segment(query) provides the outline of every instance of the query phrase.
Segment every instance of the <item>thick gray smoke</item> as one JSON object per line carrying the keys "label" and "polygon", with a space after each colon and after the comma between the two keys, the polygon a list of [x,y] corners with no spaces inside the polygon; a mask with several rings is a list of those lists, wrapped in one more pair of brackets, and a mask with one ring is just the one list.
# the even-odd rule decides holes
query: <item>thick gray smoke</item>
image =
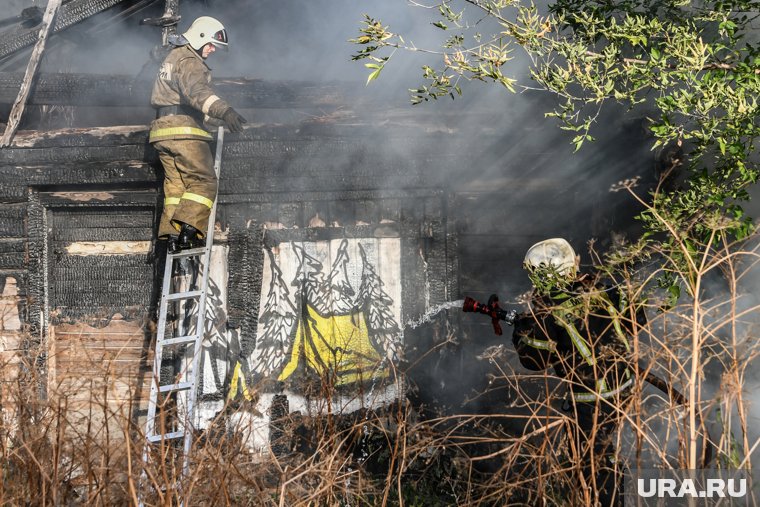
{"label": "thick gray smoke", "polygon": [[[613,106],[603,113],[597,141],[573,156],[570,133],[560,130],[554,121],[543,116],[555,104],[552,96],[537,92],[511,93],[494,84],[463,83],[465,96],[411,107],[408,90],[423,84],[421,64],[438,65],[440,56],[398,51],[377,81],[365,86],[368,69],[349,58],[358,48],[347,40],[356,37],[365,12],[375,17],[418,47],[433,47],[447,35],[431,25],[436,11],[411,7],[407,1],[359,2],[354,0],[236,0],[224,2],[181,2],[179,32],[183,32],[198,15],[211,15],[221,20],[229,30],[230,50],[217,52],[208,60],[216,77],[230,76],[274,80],[343,82],[355,93],[358,102],[346,104],[342,111],[362,124],[388,122],[386,139],[374,129],[371,143],[382,147],[389,157],[407,161],[419,153],[393,136],[394,125],[418,125],[430,144],[428,151],[433,157],[438,149],[467,154],[468,164],[451,174],[436,174],[437,182],[446,182],[462,203],[450,218],[464,224],[472,237],[461,242],[460,254],[468,263],[462,274],[462,293],[482,298],[495,291],[505,302],[514,303],[517,295],[528,289],[528,281],[520,267],[522,256],[529,245],[545,237],[566,236],[582,256],[583,264],[591,264],[584,245],[594,235],[609,243],[611,228],[623,232],[631,225],[625,219],[632,202],[629,196],[608,193],[610,186],[623,179],[652,173],[653,158],[640,120]],[[160,41],[160,28],[138,24],[142,18],[162,15],[163,1],[150,8],[112,24],[113,11],[105,12],[52,39],[41,71],[107,74],[137,75],[146,63],[151,49]],[[505,69],[523,84],[531,85],[518,47]],[[253,122],[263,122],[258,111],[245,111]],[[487,20],[477,26],[488,32]],[[476,366],[469,373],[483,377]],[[18,10],[31,4],[17,1]],[[306,117],[293,114],[294,123]],[[349,172],[352,161],[344,161]]]}
{"label": "thick gray smoke", "polygon": [[6,0],[5,5],[7,6],[3,11],[2,18],[10,17],[10,16],[19,14],[23,9],[29,7],[34,6],[38,6],[44,9],[47,3],[46,1],[40,0]]}

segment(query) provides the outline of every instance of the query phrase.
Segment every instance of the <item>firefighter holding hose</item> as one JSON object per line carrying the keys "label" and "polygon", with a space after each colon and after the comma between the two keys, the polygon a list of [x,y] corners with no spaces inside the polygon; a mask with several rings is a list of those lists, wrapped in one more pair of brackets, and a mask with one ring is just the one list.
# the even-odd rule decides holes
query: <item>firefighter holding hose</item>
{"label": "firefighter holding hose", "polygon": [[553,238],[534,244],[527,253],[523,262],[533,285],[529,310],[520,315],[498,308],[498,299],[493,295],[486,306],[467,297],[464,310],[485,313],[492,317],[495,331],[500,334],[499,319],[513,325],[513,343],[523,366],[535,372],[552,368],[568,387],[562,409],[574,421],[568,432],[570,453],[578,467],[578,482],[587,488],[592,506],[598,501],[602,506],[622,504],[621,472],[615,461],[615,434],[634,383],[634,374],[631,358],[631,336],[647,321],[641,307],[632,308],[622,291],[597,285],[588,276],[578,275],[576,254],[570,244],[562,238]]}
{"label": "firefighter holding hose", "polygon": [[513,342],[523,367],[536,371],[552,367],[557,375],[566,381],[568,389],[563,408],[575,422],[569,433],[582,476],[590,492],[593,505],[597,500],[603,505],[622,504],[621,472],[615,461],[615,433],[634,382],[631,358],[631,337],[646,320],[641,306],[632,310],[624,294],[615,288],[601,287],[588,278],[577,274],[577,258],[570,244],[565,239],[555,238],[536,243],[528,251],[523,262],[533,285],[530,310],[518,316],[514,321]]}
{"label": "firefighter holding hose", "polygon": [[185,33],[173,40],[174,47],[163,60],[152,90],[151,105],[157,109],[157,119],[152,122],[149,140],[157,150],[165,172],[164,183],[164,205],[158,233],[158,239],[169,239],[172,251],[199,246],[197,241],[205,237],[209,215],[216,197],[217,180],[213,167],[213,160],[209,144],[214,138],[204,129],[204,125],[225,124],[233,132],[241,131],[246,120],[215,93],[211,86],[211,72],[205,61],[218,48],[226,48],[228,43],[227,33],[222,23],[211,17],[206,16],[197,18]]}

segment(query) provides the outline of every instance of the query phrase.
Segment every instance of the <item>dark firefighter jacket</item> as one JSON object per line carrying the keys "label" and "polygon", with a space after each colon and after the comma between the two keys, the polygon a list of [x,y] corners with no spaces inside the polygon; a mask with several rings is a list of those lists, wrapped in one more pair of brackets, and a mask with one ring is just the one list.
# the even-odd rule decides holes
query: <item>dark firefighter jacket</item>
{"label": "dark firefighter jacket", "polygon": [[211,87],[211,72],[201,56],[188,45],[175,48],[168,53],[162,64],[152,90],[151,105],[160,110],[169,106],[176,106],[182,108],[170,115],[160,117],[153,121],[149,142],[155,142],[164,140],[193,139],[211,141],[213,137],[201,127],[203,123],[215,119],[220,120],[230,105],[216,95]]}
{"label": "dark firefighter jacket", "polygon": [[557,375],[569,382],[571,397],[578,402],[594,402],[600,397],[606,399],[626,394],[634,382],[631,358],[631,338],[635,327],[647,323],[643,310],[640,305],[635,312],[616,289],[605,288],[578,281],[569,290],[546,296],[534,295],[531,311],[520,315],[516,320],[513,335],[513,342],[523,366],[534,371],[542,370],[553,367]]}

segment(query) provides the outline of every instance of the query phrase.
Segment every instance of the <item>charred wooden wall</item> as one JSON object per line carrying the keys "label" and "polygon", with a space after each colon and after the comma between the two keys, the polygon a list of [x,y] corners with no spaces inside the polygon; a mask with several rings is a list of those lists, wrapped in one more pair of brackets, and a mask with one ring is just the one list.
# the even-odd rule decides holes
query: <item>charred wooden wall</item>
{"label": "charred wooden wall", "polygon": [[[608,233],[616,215],[581,182],[553,179],[534,169],[553,163],[545,157],[551,146],[504,151],[508,133],[487,129],[461,143],[462,131],[445,124],[404,121],[377,126],[350,118],[336,122],[319,120],[287,126],[255,126],[240,134],[226,136],[220,185],[218,223],[228,231],[229,262],[227,325],[238,330],[240,348],[249,350],[257,324],[264,246],[283,240],[394,236],[401,238],[403,319],[414,319],[435,304],[469,295],[485,300],[494,291],[510,302],[529,285],[520,268],[524,251],[534,242],[550,235],[565,235],[580,249],[588,237]],[[19,134],[11,147],[0,152],[0,274],[13,285],[2,301],[13,301],[28,343],[60,355],[58,385],[77,380],[64,377],[96,370],[75,367],[76,357],[92,358],[103,375],[135,379],[130,394],[138,399],[145,396],[144,380],[149,374],[151,326],[161,265],[153,255],[156,223],[161,201],[161,169],[147,139],[147,126],[60,130]],[[466,346],[429,369],[457,377],[460,388],[484,378],[470,346]],[[487,319],[464,319],[459,332],[483,346],[504,338],[493,337]],[[5,351],[19,350],[20,328],[8,342]],[[55,335],[55,349],[45,339]]]}
{"label": "charred wooden wall", "polygon": [[[153,255],[155,228],[161,200],[161,171],[144,127],[21,133],[12,147],[0,151],[1,246],[0,273],[18,282],[18,294],[12,298],[21,313],[29,343],[54,356],[46,362],[57,371],[49,377],[54,389],[81,384],[82,379],[117,378],[136,380],[128,392],[137,397],[145,396],[144,381],[148,374],[151,313],[155,311],[159,263]],[[399,132],[393,143],[404,150],[390,155],[382,145],[369,142],[381,129],[316,125],[295,127],[260,127],[248,129],[244,134],[226,136],[220,185],[218,226],[228,230],[229,264],[229,325],[239,328],[243,348],[254,333],[261,285],[262,246],[282,241],[391,236],[401,238],[404,319],[415,318],[430,306],[458,296],[457,242],[453,222],[448,220],[450,197],[442,178],[426,168],[446,169],[458,163],[456,153],[434,152],[415,142],[415,132]]]}
{"label": "charred wooden wall", "polygon": [[0,240],[3,254],[0,258],[0,270],[7,288],[6,309],[13,307],[20,320],[15,331],[9,332],[6,325],[0,332],[3,338],[4,380],[14,379],[21,372],[28,372],[48,390],[64,390],[70,395],[71,409],[86,414],[93,397],[106,398],[107,404],[124,405],[139,384],[130,380],[139,377],[148,337],[144,307],[149,305],[152,270],[144,244],[125,254],[118,249],[150,241],[156,197],[155,170],[144,156],[143,136],[106,130],[95,134],[71,133],[19,135],[14,146],[0,151]]}

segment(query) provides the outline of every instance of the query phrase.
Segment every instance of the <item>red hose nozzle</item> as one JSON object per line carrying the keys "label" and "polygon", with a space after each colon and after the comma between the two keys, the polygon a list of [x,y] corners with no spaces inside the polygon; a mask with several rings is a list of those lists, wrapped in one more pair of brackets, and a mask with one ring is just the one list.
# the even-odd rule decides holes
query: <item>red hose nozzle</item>
{"label": "red hose nozzle", "polygon": [[516,314],[513,310],[507,311],[499,307],[499,300],[497,295],[493,294],[489,299],[488,305],[481,303],[469,297],[465,297],[462,309],[465,312],[472,312],[484,314],[491,317],[493,327],[496,335],[502,335],[503,333],[499,321],[504,320],[511,326],[514,322]]}
{"label": "red hose nozzle", "polygon": [[477,312],[479,306],[483,306],[479,302],[470,297],[465,297],[462,309],[464,313],[465,312]]}

